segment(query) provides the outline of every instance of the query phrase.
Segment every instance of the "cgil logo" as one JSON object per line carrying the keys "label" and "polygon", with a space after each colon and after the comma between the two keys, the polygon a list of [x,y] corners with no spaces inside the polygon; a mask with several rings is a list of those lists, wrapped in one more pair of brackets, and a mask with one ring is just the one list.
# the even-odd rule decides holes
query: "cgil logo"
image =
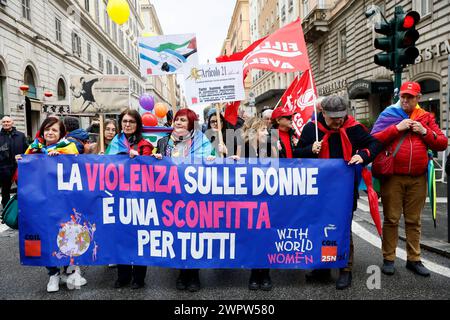
{"label": "cgil logo", "polygon": [[24,252],[26,257],[41,257],[41,243],[40,236],[38,235],[30,235],[26,234],[24,238]]}
{"label": "cgil logo", "polygon": [[[321,251],[321,256],[322,254],[321,261],[322,262],[336,262],[337,260],[337,246],[322,246]],[[325,241],[328,242],[330,241]]]}

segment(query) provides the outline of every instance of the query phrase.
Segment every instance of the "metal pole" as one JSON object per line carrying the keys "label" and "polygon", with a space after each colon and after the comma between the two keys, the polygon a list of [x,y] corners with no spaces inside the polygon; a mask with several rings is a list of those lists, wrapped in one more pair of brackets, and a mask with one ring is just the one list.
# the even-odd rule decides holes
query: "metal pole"
{"label": "metal pole", "polygon": [[403,69],[400,69],[395,71],[394,86],[394,105],[399,99],[399,92],[401,85],[402,77],[402,73]]}

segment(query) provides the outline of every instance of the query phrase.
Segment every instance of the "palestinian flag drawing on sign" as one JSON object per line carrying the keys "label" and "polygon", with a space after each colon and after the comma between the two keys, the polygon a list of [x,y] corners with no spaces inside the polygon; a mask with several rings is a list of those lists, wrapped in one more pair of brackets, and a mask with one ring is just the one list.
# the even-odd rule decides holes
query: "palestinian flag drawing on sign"
{"label": "palestinian flag drawing on sign", "polygon": [[141,71],[141,75],[145,77],[151,75],[165,75],[170,74],[183,73],[182,69],[185,67],[189,67],[198,64],[197,46],[195,34],[183,34],[181,35],[171,35],[163,36],[143,37],[139,38],[139,51]]}

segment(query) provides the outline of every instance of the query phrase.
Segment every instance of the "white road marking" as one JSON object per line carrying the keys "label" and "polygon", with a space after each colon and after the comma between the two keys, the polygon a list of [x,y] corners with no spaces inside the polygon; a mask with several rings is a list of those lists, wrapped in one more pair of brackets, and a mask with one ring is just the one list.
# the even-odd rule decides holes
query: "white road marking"
{"label": "white road marking", "polygon": [[[358,223],[354,221],[352,223],[352,232],[359,237],[381,250],[381,239],[367,230]],[[433,272],[444,276],[450,278],[450,268],[445,267],[430,261],[426,259],[421,258],[421,260],[428,269]],[[406,251],[400,248],[396,248],[396,253],[397,257],[405,261],[406,261],[407,257]]]}

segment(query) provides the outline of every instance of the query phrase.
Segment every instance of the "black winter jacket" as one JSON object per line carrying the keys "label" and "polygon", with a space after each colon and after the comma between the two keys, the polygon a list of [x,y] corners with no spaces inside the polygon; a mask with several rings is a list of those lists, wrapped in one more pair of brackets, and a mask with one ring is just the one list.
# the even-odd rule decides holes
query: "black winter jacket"
{"label": "black winter jacket", "polygon": [[12,175],[17,166],[15,158],[15,155],[24,153],[28,147],[25,135],[21,132],[17,131],[14,126],[11,131],[8,132],[3,129],[0,132],[0,175]]}

